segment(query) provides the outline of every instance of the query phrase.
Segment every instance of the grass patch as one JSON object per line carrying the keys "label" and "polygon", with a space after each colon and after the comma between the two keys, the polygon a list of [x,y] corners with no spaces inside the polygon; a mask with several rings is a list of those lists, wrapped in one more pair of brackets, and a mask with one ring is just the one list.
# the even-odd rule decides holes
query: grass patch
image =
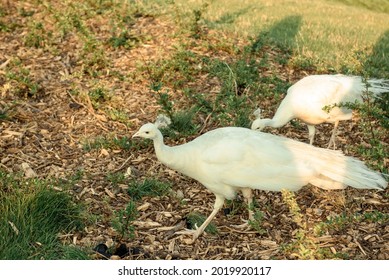
{"label": "grass patch", "polygon": [[64,244],[58,239],[58,234],[71,232],[75,230],[81,230],[83,226],[82,212],[80,206],[74,203],[71,196],[64,191],[60,192],[53,189],[56,183],[38,179],[30,180],[25,180],[0,170],[0,211],[2,214],[0,218],[0,259],[88,259],[87,254],[82,249],[69,245]]}
{"label": "grass patch", "polygon": [[106,149],[119,149],[124,150],[137,149],[135,150],[143,149],[147,147],[153,143],[145,139],[137,140],[133,141],[133,140],[126,136],[120,137],[112,136],[107,136],[99,136],[93,139],[85,139],[82,145],[84,150],[88,152],[94,150],[98,150],[103,148]]}
{"label": "grass patch", "polygon": [[195,81],[194,77],[202,70],[198,66],[201,62],[201,58],[193,52],[189,50],[187,50],[185,45],[181,45],[175,53],[171,57],[159,60],[152,64],[146,64],[140,67],[140,70],[145,71],[148,73],[149,78],[153,85],[163,84],[171,86],[174,89],[178,89],[186,85],[187,83]]}
{"label": "grass patch", "polygon": [[[210,27],[215,28],[249,37],[268,41],[274,46],[287,48],[291,56],[290,62],[304,64],[303,61],[309,61],[310,65],[314,63],[319,70],[334,69],[334,71],[348,70],[355,73],[361,70],[360,62],[354,59],[350,54],[360,51],[371,53],[376,46],[380,47],[383,53],[388,53],[389,46],[380,44],[381,36],[386,32],[389,25],[388,9],[389,3],[377,0],[373,1],[350,0],[336,1],[318,0],[314,5],[309,1],[292,2],[287,0],[276,1],[264,0],[252,2],[235,0],[229,1],[227,6],[223,0],[211,1],[201,14],[204,23]],[[176,0],[175,4],[180,13],[186,15],[187,21],[191,21],[190,14],[204,6],[204,1],[200,0],[190,1]],[[381,57],[382,64],[389,65],[389,56]],[[384,76],[386,72],[381,69],[375,68],[376,73]],[[344,5],[345,1],[349,5]]]}
{"label": "grass patch", "polygon": [[171,189],[171,185],[168,183],[162,182],[155,179],[146,179],[142,181],[134,181],[136,180],[131,181],[128,185],[128,193],[132,199],[137,200],[138,200],[145,196],[160,196],[167,195]]}

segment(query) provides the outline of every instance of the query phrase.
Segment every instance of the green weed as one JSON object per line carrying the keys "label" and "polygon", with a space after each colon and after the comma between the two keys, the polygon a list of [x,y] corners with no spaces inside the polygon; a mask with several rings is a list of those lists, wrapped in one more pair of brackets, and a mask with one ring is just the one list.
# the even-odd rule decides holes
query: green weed
{"label": "green weed", "polygon": [[113,108],[112,108],[105,110],[105,111],[111,120],[120,122],[125,124],[129,124],[129,122],[128,115],[124,111]]}
{"label": "green weed", "polygon": [[106,180],[111,183],[113,187],[117,187],[120,184],[126,183],[127,181],[127,179],[124,173],[110,173],[106,175]]}
{"label": "green weed", "polygon": [[389,119],[387,118],[387,114],[389,107],[389,99],[383,93],[383,97],[374,101],[369,91],[369,86],[367,83],[365,95],[363,95],[363,102],[348,102],[332,105],[334,106],[327,106],[323,110],[331,110],[335,106],[344,107],[351,109],[360,116],[360,119],[358,125],[361,129],[364,138],[364,142],[356,145],[350,145],[350,149],[356,152],[368,160],[368,164],[381,171],[386,173],[385,160],[389,155],[385,139],[387,138],[387,132],[389,128]]}
{"label": "green weed", "polygon": [[362,214],[358,213],[351,214],[343,213],[336,216],[328,217],[326,221],[318,223],[314,227],[314,233],[319,236],[330,233],[331,234],[341,231],[352,224],[364,222],[372,222],[382,224],[386,224],[389,220],[389,214],[375,210],[370,212],[366,212]]}
{"label": "green weed", "polygon": [[110,100],[111,98],[111,96],[108,90],[102,87],[98,87],[91,89],[88,93],[88,95],[94,108],[99,108],[101,103],[103,103]]}
{"label": "green weed", "polygon": [[258,210],[254,210],[254,219],[248,221],[248,224],[261,235],[263,235],[267,233],[267,232],[262,226],[264,217],[264,213]]}
{"label": "green weed", "polygon": [[194,81],[194,77],[202,70],[198,66],[201,58],[193,52],[185,49],[185,46],[179,46],[178,51],[168,58],[159,60],[153,64],[145,65],[141,66],[141,70],[146,70],[150,79],[152,84],[155,85],[162,84],[166,86],[170,86],[175,89],[178,89],[184,86],[188,83]]}
{"label": "green weed", "polygon": [[189,24],[190,36],[196,39],[200,39],[202,36],[203,30],[202,25],[203,19],[203,15],[205,12],[209,4],[206,2],[204,2],[201,6],[200,8],[192,10],[192,16]]}
{"label": "green weed", "polygon": [[129,239],[135,238],[134,237],[134,231],[135,231],[134,227],[132,223],[138,216],[139,215],[135,204],[132,200],[127,205],[125,210],[120,210],[115,212],[115,218],[113,222],[112,223],[113,228],[120,234],[120,239],[124,238]]}
{"label": "green weed", "polygon": [[113,35],[108,41],[109,44],[113,47],[117,48],[122,47],[128,49],[135,47],[140,41],[140,39],[136,36],[132,34],[126,30],[124,30],[118,35]]}
{"label": "green weed", "polygon": [[182,110],[176,111],[174,108],[174,103],[170,99],[168,92],[169,91],[161,92],[162,83],[152,84],[151,89],[154,90],[157,97],[157,102],[161,107],[162,111],[170,118],[172,123],[169,127],[161,129],[162,133],[166,136],[173,138],[175,138],[179,136],[192,135],[196,133],[198,128],[195,124],[193,120],[196,112],[194,108],[187,110]]}
{"label": "green weed", "polygon": [[99,71],[103,69],[108,66],[108,62],[105,56],[104,49],[101,44],[97,39],[92,36],[88,36],[84,38],[84,45],[83,50],[81,56],[83,64],[83,69],[84,73],[88,74],[93,77],[97,77],[99,75]]}

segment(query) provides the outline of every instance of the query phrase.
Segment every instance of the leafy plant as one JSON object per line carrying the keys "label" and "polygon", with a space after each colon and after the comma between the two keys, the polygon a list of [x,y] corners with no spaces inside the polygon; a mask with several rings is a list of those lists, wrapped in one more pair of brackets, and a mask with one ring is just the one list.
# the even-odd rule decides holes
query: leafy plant
{"label": "leafy plant", "polygon": [[173,108],[174,104],[170,99],[168,92],[161,92],[162,85],[160,83],[153,85],[152,84],[151,88],[156,91],[158,104],[161,105],[162,111],[170,118],[172,122],[170,126],[166,128],[162,129],[162,133],[171,137],[176,137],[176,131],[181,135],[191,135],[197,132],[198,127],[194,124],[193,120],[195,113],[195,109],[185,110],[181,110],[177,111]]}
{"label": "leafy plant", "polygon": [[190,26],[189,28],[191,33],[190,36],[196,39],[200,39],[202,35],[203,31],[203,29],[201,23],[203,19],[203,15],[206,11],[207,8],[209,4],[206,2],[204,2],[200,8],[194,9],[193,8],[190,22]]}
{"label": "leafy plant", "polygon": [[[365,82],[366,86],[366,90],[364,95],[362,96],[363,102],[356,101],[354,102],[343,102],[338,104],[334,104],[330,106],[326,106],[323,110],[328,111],[332,110],[334,106],[343,107],[353,110],[353,114],[356,114],[360,116],[360,120],[358,121],[358,125],[361,129],[364,141],[359,144],[350,146],[351,150],[355,151],[359,154],[368,159],[368,163],[382,172],[386,172],[386,168],[384,163],[386,158],[388,158],[389,154],[388,150],[385,144],[385,141],[389,127],[389,120],[387,116],[387,112],[389,108],[389,100],[384,93],[382,97],[378,98],[374,101],[372,94],[369,90],[369,84]],[[378,127],[377,123],[381,124]]]}
{"label": "leafy plant", "polygon": [[364,222],[372,222],[382,224],[389,222],[389,214],[375,210],[370,212],[366,212],[362,214],[358,213],[351,214],[343,213],[339,215],[328,217],[327,220],[319,223],[314,226],[314,231],[316,235],[320,236],[327,233],[332,233],[341,231],[351,224],[359,223]]}

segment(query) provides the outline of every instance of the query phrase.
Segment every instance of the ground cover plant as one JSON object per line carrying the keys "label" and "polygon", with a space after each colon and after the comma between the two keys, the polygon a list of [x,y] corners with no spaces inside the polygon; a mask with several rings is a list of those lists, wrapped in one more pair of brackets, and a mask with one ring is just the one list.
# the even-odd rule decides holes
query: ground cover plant
{"label": "ground cover plant", "polygon": [[[348,189],[341,191],[325,191],[309,186],[296,193],[255,191],[254,218],[248,231],[237,228],[247,216],[247,209],[240,196],[226,203],[205,233],[192,245],[188,236],[174,235],[175,231],[195,227],[211,212],[214,197],[198,183],[167,168],[157,161],[151,142],[130,138],[142,124],[154,121],[161,112],[172,119],[172,124],[162,130],[168,145],[177,145],[186,142],[207,131],[220,126],[251,126],[254,110],[260,105],[264,118],[272,116],[290,85],[307,75],[326,73],[356,74],[366,77],[389,78],[389,7],[385,1],[322,0],[311,6],[310,1],[244,1],[197,1],[137,1],[113,0],[91,1],[0,0],[0,171],[0,259],[190,259],[389,259],[388,189],[380,192]],[[338,149],[364,161],[372,168],[388,175],[388,96],[380,100],[362,105],[348,104],[358,112],[359,119],[341,123],[338,136]],[[280,129],[269,129],[268,132],[307,142],[307,130],[304,124],[294,121]],[[332,125],[319,125],[315,145],[326,148]]]}

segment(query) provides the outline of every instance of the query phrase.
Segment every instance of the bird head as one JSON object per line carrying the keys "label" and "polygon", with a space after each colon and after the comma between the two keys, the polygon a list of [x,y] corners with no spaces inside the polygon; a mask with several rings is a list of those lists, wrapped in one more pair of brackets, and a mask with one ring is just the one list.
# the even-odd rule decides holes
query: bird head
{"label": "bird head", "polygon": [[133,138],[138,137],[148,139],[152,139],[156,138],[158,133],[158,129],[155,124],[149,123],[145,124],[131,137]]}
{"label": "bird head", "polygon": [[261,131],[265,126],[265,123],[262,121],[261,116],[261,110],[262,109],[258,108],[253,112],[254,117],[255,115],[256,120],[252,123],[251,128],[253,130],[257,130]]}
{"label": "bird head", "polygon": [[253,130],[257,130],[261,131],[266,125],[265,124],[265,120],[263,119],[257,119],[252,123],[251,128]]}

